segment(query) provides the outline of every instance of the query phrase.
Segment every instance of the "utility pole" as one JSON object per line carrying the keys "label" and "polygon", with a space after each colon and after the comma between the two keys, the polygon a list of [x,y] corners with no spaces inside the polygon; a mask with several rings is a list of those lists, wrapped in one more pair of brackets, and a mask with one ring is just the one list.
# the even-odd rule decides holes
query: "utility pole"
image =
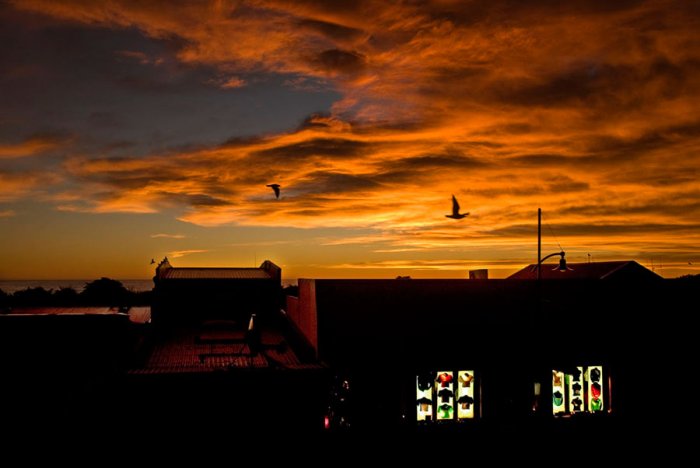
{"label": "utility pole", "polygon": [[539,281],[541,278],[541,215],[542,211],[541,208],[538,208],[538,235],[537,239],[538,243],[537,246],[538,250],[537,255],[537,280]]}

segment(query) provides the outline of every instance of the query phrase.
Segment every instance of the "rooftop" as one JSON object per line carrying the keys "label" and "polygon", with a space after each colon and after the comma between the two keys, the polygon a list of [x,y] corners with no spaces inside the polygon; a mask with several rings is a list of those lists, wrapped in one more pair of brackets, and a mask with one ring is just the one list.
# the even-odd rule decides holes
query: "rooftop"
{"label": "rooftop", "polygon": [[302,364],[280,331],[267,327],[261,331],[261,350],[257,353],[252,353],[245,339],[245,324],[225,320],[207,321],[199,327],[190,327],[171,330],[166,336],[162,336],[154,342],[150,353],[141,367],[133,370],[133,374],[195,373],[210,372],[236,368],[247,369],[256,368],[274,368],[297,369],[309,366]]}
{"label": "rooftop", "polygon": [[107,315],[123,313],[119,308],[111,307],[18,307],[13,309],[12,310],[12,315]]}
{"label": "rooftop", "polygon": [[[569,270],[565,271],[560,271],[557,264],[551,264],[549,263],[541,265],[541,278],[546,280],[553,279],[638,279],[642,278],[655,279],[660,279],[661,277],[652,271],[634,261],[611,261],[607,262],[575,263],[567,263]],[[536,265],[532,264],[522,269],[508,277],[508,279],[537,279],[537,274]]]}
{"label": "rooftop", "polygon": [[34,316],[49,315],[101,315],[128,314],[131,321],[137,323],[147,323],[151,317],[151,310],[150,306],[142,306],[130,307],[126,309],[104,306],[106,307],[18,307],[12,309],[11,315],[30,315]]}
{"label": "rooftop", "polygon": [[187,268],[173,267],[163,271],[161,278],[166,279],[272,279],[273,277],[265,270],[258,268]]}

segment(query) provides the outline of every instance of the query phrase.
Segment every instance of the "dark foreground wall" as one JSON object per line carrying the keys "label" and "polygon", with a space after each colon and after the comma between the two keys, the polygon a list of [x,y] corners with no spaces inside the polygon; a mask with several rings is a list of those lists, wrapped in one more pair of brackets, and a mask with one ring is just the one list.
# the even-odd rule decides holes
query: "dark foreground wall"
{"label": "dark foreground wall", "polygon": [[[580,365],[603,365],[612,377],[612,411],[605,425],[610,428],[616,420],[630,425],[664,414],[670,407],[660,405],[645,385],[644,376],[666,375],[684,355],[678,344],[685,341],[687,317],[683,303],[692,297],[693,291],[665,281],[642,285],[629,282],[575,281],[536,281],[399,280],[314,280],[315,306],[299,304],[299,312],[317,311],[318,356],[332,368],[353,379],[355,424],[364,428],[408,425],[415,427],[415,374],[425,370],[456,369],[475,369],[481,378],[483,416],[479,424],[507,424],[511,421],[533,421],[533,382],[542,382],[542,395],[551,395],[551,370]],[[551,403],[548,396],[541,412],[545,426],[557,427],[551,416]],[[314,323],[313,318],[306,318],[304,323]]]}
{"label": "dark foreground wall", "polygon": [[277,312],[280,306],[281,290],[280,284],[272,279],[247,279],[225,280],[199,279],[175,279],[173,280],[157,280],[153,293],[153,319],[155,323],[186,322],[195,322],[212,319],[247,320],[252,313],[267,317]]}

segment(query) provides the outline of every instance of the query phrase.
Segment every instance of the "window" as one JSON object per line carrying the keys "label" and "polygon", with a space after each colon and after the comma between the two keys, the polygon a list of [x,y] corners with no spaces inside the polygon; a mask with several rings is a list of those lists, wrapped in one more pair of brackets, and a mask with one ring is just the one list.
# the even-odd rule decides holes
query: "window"
{"label": "window", "polygon": [[436,372],[428,372],[418,375],[416,379],[417,413],[417,421],[421,422],[436,421],[450,421],[471,419],[475,418],[475,374],[473,370],[462,370],[456,371],[444,370]]}
{"label": "window", "polygon": [[605,403],[608,398],[608,385],[604,382],[605,377],[602,366],[578,366],[570,369],[568,373],[560,370],[552,370],[552,411],[554,416],[588,413],[599,413],[609,409]]}

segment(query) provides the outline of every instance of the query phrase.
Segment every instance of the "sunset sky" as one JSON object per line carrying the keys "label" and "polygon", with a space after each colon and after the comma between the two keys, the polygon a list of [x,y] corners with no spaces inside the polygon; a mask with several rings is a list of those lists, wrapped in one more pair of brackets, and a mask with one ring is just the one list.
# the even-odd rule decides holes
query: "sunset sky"
{"label": "sunset sky", "polygon": [[[489,268],[491,277],[504,277],[536,259],[537,207],[543,208],[543,255],[565,248],[569,262],[634,259],[668,277],[700,271],[700,1],[433,0],[429,1],[296,0],[186,1],[0,0],[0,279],[145,278],[154,275],[150,260],[168,256],[175,266],[253,266],[268,258],[282,267],[284,277],[465,277],[469,269]],[[453,193],[470,216],[461,220],[447,219]],[[276,200],[269,183],[282,185],[281,199]]]}

